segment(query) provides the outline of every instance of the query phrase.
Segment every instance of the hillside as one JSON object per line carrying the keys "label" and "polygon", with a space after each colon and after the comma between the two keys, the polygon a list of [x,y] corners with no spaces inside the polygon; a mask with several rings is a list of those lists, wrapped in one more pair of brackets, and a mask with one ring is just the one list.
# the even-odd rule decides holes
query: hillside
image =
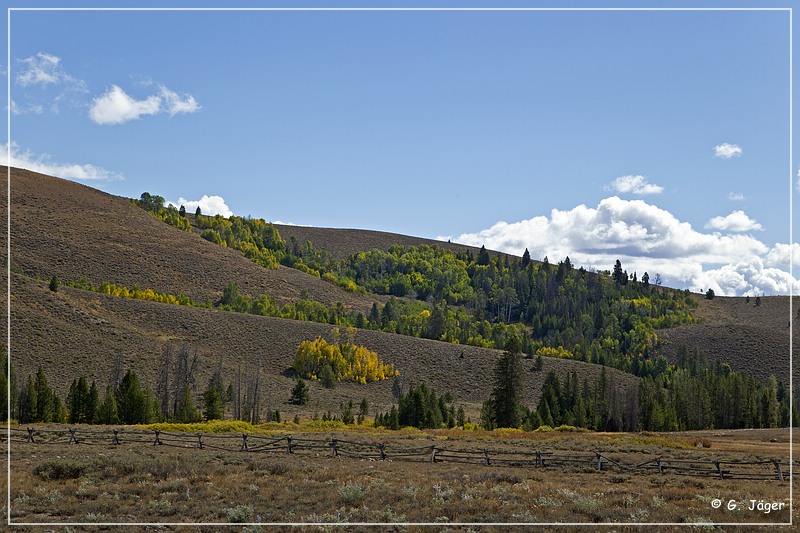
{"label": "hillside", "polygon": [[355,229],[321,228],[274,224],[287,243],[293,236],[301,246],[307,241],[313,242],[314,246],[325,251],[335,258],[341,259],[358,252],[379,249],[385,250],[394,245],[410,246],[429,245],[436,245],[456,253],[470,249],[475,255],[479,249],[464,245],[391,233],[367,230]]}
{"label": "hillside", "polygon": [[[223,362],[225,384],[233,381],[240,363],[243,372],[261,360],[266,386],[265,398],[271,398],[273,407],[286,414],[300,411],[309,416],[329,409],[337,413],[340,401],[367,399],[374,408],[387,408],[391,401],[391,380],[361,385],[342,383],[330,391],[315,382],[311,384],[311,402],[302,409],[287,404],[293,384],[290,370],[295,349],[301,341],[322,336],[330,338],[330,326],[320,324],[119,298],[63,287],[56,294],[48,290],[47,284],[14,274],[12,278],[12,358],[19,377],[35,373],[37,365],[42,365],[59,394],[66,395],[70,380],[82,373],[104,385],[109,378],[116,354],[121,354],[126,367],[134,368],[146,384],[155,387],[159,357],[168,342],[177,347],[186,342],[203,360],[198,382],[204,387],[220,357]],[[450,391],[458,401],[466,404],[468,413],[477,417],[479,405],[488,395],[497,351],[365,330],[360,330],[354,340],[380,353],[386,361],[396,365],[405,383],[425,382],[440,392]],[[525,360],[526,402],[535,405],[545,374],[552,368],[560,375],[573,371],[594,382],[602,367],[573,361],[546,358],[543,372],[531,371],[533,360]],[[609,379],[623,388],[637,380],[633,376],[609,369]]]}
{"label": "hillside", "polygon": [[[271,405],[292,413],[294,408],[286,405],[292,383],[290,368],[294,351],[301,341],[329,335],[329,325],[122,299],[64,287],[55,294],[46,289],[49,276],[75,281],[84,277],[96,285],[104,281],[186,295],[199,302],[218,301],[225,286],[234,281],[243,293],[255,296],[266,293],[282,304],[306,297],[331,306],[341,301],[347,310],[367,312],[374,304],[386,302],[388,297],[352,293],[292,268],[265,269],[244,258],[239,251],[210,243],[194,232],[184,232],[161,222],[129,201],[79,184],[23,170],[12,169],[12,357],[20,377],[34,372],[41,363],[57,390],[64,396],[71,380],[82,372],[105,383],[117,353],[152,387],[155,383],[159,356],[169,342],[176,347],[185,344],[202,355],[204,363],[197,382],[204,387],[213,366],[222,357],[224,382],[230,383],[240,367],[244,373],[261,364]],[[736,298],[704,299],[695,295],[699,322],[656,331],[661,342],[656,350],[675,362],[679,345],[707,352],[710,361],[727,361],[735,371],[751,372],[763,380],[771,374],[785,381],[788,371],[788,297],[763,298],[760,307]],[[481,401],[489,395],[492,370],[499,351],[360,329],[355,339],[397,366],[406,384],[424,381],[441,392],[450,391],[475,417]],[[337,259],[360,250],[386,250],[393,245],[435,244],[458,253],[468,247],[376,231],[278,226],[284,240],[309,241]],[[337,411],[340,401],[365,397],[378,409],[391,402],[391,382],[364,385],[343,384],[331,391],[312,384],[312,400],[303,413]],[[544,372],[531,372],[532,360],[526,360],[527,404],[534,405],[547,370],[554,369],[562,376],[573,369],[593,382],[601,367],[576,361],[545,358]],[[637,381],[632,375],[610,370],[616,382],[624,386]],[[585,273],[595,285],[605,283],[594,274]]]}
{"label": "hillside", "polygon": [[[761,305],[756,305],[754,297],[749,302],[743,297],[716,297],[712,301],[697,295],[698,306],[695,314],[702,322],[698,324],[683,325],[658,332],[663,344],[659,349],[671,362],[675,362],[679,347],[684,344],[690,352],[696,348],[708,355],[709,364],[717,360],[728,363],[733,370],[750,373],[765,381],[771,374],[788,383],[790,345],[789,340],[789,324],[791,318],[793,339],[793,359],[800,362],[800,321],[795,317],[800,303],[800,298],[795,298],[793,304],[795,316],[790,316],[789,297],[761,297]],[[799,365],[794,365],[794,378],[800,378]]]}
{"label": "hillside", "polygon": [[[305,288],[311,298],[330,306],[340,301],[353,310],[368,310],[376,299],[353,294],[290,268],[264,269],[250,262],[237,251],[214,245],[196,235],[184,232],[161,222],[123,198],[113,196],[83,185],[21,169],[12,169],[11,188],[12,266],[28,275],[76,281],[85,276],[94,285],[107,281],[132,287],[136,286],[173,294],[184,294],[199,302],[219,300],[227,283],[236,282],[242,292],[255,296],[268,292],[280,302],[296,300]],[[6,190],[6,175],[2,178],[2,190]]]}

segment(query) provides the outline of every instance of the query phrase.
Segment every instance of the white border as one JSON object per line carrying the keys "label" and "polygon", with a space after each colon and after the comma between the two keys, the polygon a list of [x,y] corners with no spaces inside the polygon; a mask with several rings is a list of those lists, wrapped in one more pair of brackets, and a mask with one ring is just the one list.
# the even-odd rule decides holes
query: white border
{"label": "white border", "polygon": [[[792,81],[793,7],[770,7],[758,8],[746,7],[652,8],[618,7],[606,8],[596,7],[576,8],[572,7],[466,8],[435,7],[423,8],[380,8],[362,7],[340,8],[277,7],[185,8],[170,7],[156,8],[76,8],[72,7],[56,8],[9,8],[7,10],[7,32],[8,37],[7,58],[7,151],[8,155],[7,198],[7,342],[8,378],[7,404],[10,415],[11,337],[11,171],[12,163],[11,136],[11,12],[16,11],[302,11],[495,11],[499,12],[528,11],[639,11],[644,12],[669,11],[786,11],[789,15],[789,173],[790,177],[789,204],[789,243],[792,247],[792,221],[794,176],[792,151],[793,147],[793,85]],[[792,335],[792,300],[794,295],[790,284],[789,301],[790,326],[789,331],[789,475],[789,523],[775,522],[652,523],[624,522],[593,523],[537,522],[530,523],[434,522],[373,523],[369,522],[338,523],[266,522],[238,523],[210,522],[155,522],[127,523],[103,522],[11,522],[11,460],[10,417],[6,424],[7,440],[7,526],[213,526],[314,526],[335,527],[358,526],[399,526],[404,527],[421,526],[451,527],[456,526],[590,526],[594,527],[621,526],[685,526],[689,527],[706,526],[793,526],[793,450],[792,409],[793,404],[792,355],[793,344]],[[790,273],[793,277],[793,254],[790,252]]]}

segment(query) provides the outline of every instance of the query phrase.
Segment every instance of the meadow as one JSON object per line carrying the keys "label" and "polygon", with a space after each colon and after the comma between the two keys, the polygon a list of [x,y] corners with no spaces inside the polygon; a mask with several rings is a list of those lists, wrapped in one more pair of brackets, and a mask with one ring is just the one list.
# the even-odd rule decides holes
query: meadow
{"label": "meadow", "polygon": [[[258,451],[247,452],[209,448],[160,446],[145,442],[124,442],[120,444],[48,444],[11,442],[11,523],[81,523],[86,525],[61,526],[53,531],[84,531],[94,523],[167,523],[167,530],[196,531],[200,526],[178,525],[189,523],[242,524],[249,532],[262,529],[258,524],[293,523],[360,523],[395,524],[394,531],[439,530],[434,524],[463,524],[447,531],[475,531],[480,523],[614,524],[613,531],[634,531],[639,523],[704,524],[711,530],[714,523],[776,524],[789,522],[789,481],[745,480],[633,470],[608,463],[599,472],[593,464],[510,465],[431,462],[426,454],[407,460],[335,456],[326,449]],[[385,444],[387,449],[435,446],[442,448],[509,450],[548,450],[555,453],[602,451],[603,455],[625,464],[650,458],[747,461],[762,458],[788,458],[788,430],[707,431],[678,434],[636,433],[582,433],[440,430],[391,432],[364,427],[348,428],[274,423],[250,428],[254,436],[345,440]],[[321,525],[305,525],[300,530],[329,530]],[[376,530],[365,526],[348,526],[347,530]],[[208,526],[199,529],[219,531],[222,526]],[[714,509],[713,500],[722,500],[721,508]],[[202,425],[189,428],[191,437]],[[503,528],[480,526],[481,531]],[[239,437],[239,432],[218,434]],[[98,531],[112,527],[98,524]]]}

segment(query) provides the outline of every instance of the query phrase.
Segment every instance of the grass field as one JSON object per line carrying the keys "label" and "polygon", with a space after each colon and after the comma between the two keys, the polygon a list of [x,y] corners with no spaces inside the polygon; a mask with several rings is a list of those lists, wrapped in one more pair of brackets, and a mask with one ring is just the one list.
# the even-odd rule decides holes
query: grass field
{"label": "grass field", "polygon": [[[295,453],[257,453],[159,446],[144,443],[98,446],[12,443],[11,486],[11,518],[14,523],[104,523],[109,522],[212,523],[443,523],[481,523],[616,523],[615,531],[635,530],[638,523],[786,523],[789,519],[789,482],[774,480],[746,481],[631,471],[609,465],[601,472],[589,465],[524,467],[390,460],[366,460],[332,455],[324,450]],[[441,447],[578,451],[601,450],[607,456],[624,461],[650,457],[743,460],[788,456],[788,430],[712,431],[677,434],[647,434],[472,432],[453,430],[384,432],[365,428],[333,432],[303,431],[288,424],[264,428],[264,434],[347,439],[404,447],[436,445]],[[751,500],[775,504],[783,510],[749,510]],[[419,530],[421,526],[404,525],[396,530]],[[171,530],[198,530],[187,526],[169,526]],[[723,500],[721,509],[712,508],[713,499]],[[735,501],[739,509],[727,510],[729,501]],[[460,526],[457,530],[477,530],[477,526]],[[301,530],[320,530],[320,526],[304,526]],[[88,526],[73,526],[72,531],[83,531]]]}

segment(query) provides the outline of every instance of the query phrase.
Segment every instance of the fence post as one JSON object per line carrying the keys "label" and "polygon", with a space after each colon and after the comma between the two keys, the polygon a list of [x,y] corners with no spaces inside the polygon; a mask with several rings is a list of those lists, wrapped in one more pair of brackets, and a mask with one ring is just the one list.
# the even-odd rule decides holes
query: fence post
{"label": "fence post", "polygon": [[113,429],[112,445],[120,445],[121,443],[120,444],[118,433],[119,435],[119,430],[117,429]]}
{"label": "fence post", "polygon": [[68,444],[77,444],[78,440],[75,435],[76,429],[74,428],[69,428],[70,435],[70,439]]}
{"label": "fence post", "polygon": [[202,435],[201,433],[197,433],[198,443],[198,447],[201,449],[203,449]]}
{"label": "fence post", "polygon": [[246,434],[242,434],[243,443],[240,449],[240,451],[248,451],[248,447],[247,442],[248,435]]}
{"label": "fence post", "polygon": [[488,449],[484,449],[484,453],[485,463],[488,467],[491,463],[490,462],[490,458]]}
{"label": "fence post", "polygon": [[536,451],[535,454],[536,459],[535,460],[535,466],[539,467],[543,467],[544,466],[542,462],[541,453],[540,451]]}
{"label": "fence post", "polygon": [[160,440],[160,430],[155,430],[155,438],[153,444],[154,445],[161,445],[162,443]]}
{"label": "fence post", "polygon": [[385,449],[385,445],[384,443],[380,443],[379,445],[380,455],[381,460],[385,460],[386,458]]}
{"label": "fence post", "polygon": [[595,452],[596,456],[596,463],[598,471],[602,471],[602,456],[599,452]]}
{"label": "fence post", "polygon": [[287,453],[291,454],[292,453],[292,437],[287,437]]}
{"label": "fence post", "polygon": [[724,479],[724,476],[720,465],[720,461],[715,461],[714,463],[715,465],[720,479]]}
{"label": "fence post", "polygon": [[784,477],[781,470],[780,461],[772,459],[776,470],[779,481],[784,481]]}
{"label": "fence post", "polygon": [[332,452],[334,457],[338,457],[338,443],[337,439],[332,439],[332,443],[331,444],[332,448]]}
{"label": "fence post", "polygon": [[663,468],[661,462],[661,457],[659,457],[656,459],[656,463],[658,468],[659,474],[663,474]]}
{"label": "fence post", "polygon": [[27,428],[28,435],[27,440],[28,443],[35,443],[35,442],[33,435],[33,431],[35,431],[31,428]]}
{"label": "fence post", "polygon": [[436,454],[437,450],[434,444],[431,447],[431,453],[429,461],[432,463],[435,463],[436,458]]}

